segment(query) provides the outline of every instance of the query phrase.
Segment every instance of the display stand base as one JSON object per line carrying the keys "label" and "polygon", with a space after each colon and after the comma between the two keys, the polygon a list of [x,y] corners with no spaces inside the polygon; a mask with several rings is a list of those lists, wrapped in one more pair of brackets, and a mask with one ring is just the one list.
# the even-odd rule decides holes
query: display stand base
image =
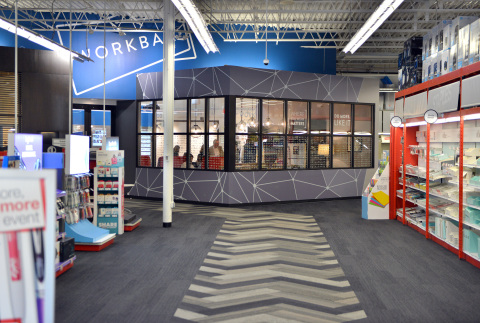
{"label": "display stand base", "polygon": [[66,261],[62,263],[57,264],[56,267],[56,277],[58,277],[73,267],[74,261],[76,258],[76,256],[73,256],[73,257]]}
{"label": "display stand base", "polygon": [[142,220],[142,218],[139,218],[139,219],[132,223],[126,224],[124,226],[124,231],[128,232],[132,231],[137,228]]}
{"label": "display stand base", "polygon": [[113,244],[115,236],[117,235],[114,234],[109,234],[108,236],[95,243],[76,243],[75,246],[75,250],[78,251],[100,251],[104,249],[108,246],[112,244]]}

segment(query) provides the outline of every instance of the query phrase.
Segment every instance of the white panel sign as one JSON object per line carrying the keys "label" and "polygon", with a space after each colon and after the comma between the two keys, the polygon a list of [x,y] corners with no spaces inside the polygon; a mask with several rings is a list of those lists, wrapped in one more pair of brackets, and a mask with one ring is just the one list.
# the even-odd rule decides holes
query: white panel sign
{"label": "white panel sign", "polygon": [[471,77],[463,80],[462,87],[462,103],[461,107],[464,108],[472,107],[480,105],[480,93],[479,89],[480,75],[476,75],[478,76]]}
{"label": "white panel sign", "polygon": [[414,95],[405,99],[404,112],[404,118],[410,118],[419,116],[423,116],[424,113],[427,109],[427,92],[423,92],[416,95]]}
{"label": "white panel sign", "polygon": [[395,115],[400,116],[402,119],[404,115],[403,110],[404,100],[402,97],[401,99],[397,99],[395,102],[395,106],[394,111],[395,111]]}
{"label": "white panel sign", "polygon": [[2,179],[2,184],[0,188],[0,233],[5,232],[25,230],[37,228],[43,228],[45,225],[45,188],[44,179]]}
{"label": "white panel sign", "polygon": [[458,111],[459,87],[459,82],[457,82],[429,91],[428,100],[428,109],[432,109],[440,113],[454,111]]}

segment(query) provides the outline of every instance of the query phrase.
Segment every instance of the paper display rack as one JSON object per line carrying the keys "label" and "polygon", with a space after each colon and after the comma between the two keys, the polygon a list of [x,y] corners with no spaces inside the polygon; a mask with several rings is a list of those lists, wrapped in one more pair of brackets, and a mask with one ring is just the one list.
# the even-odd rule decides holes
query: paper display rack
{"label": "paper display rack", "polygon": [[124,151],[120,150],[114,151],[97,151],[97,166],[94,170],[94,224],[99,227],[109,230],[110,233],[119,234],[124,234]]}
{"label": "paper display rack", "polygon": [[389,219],[389,165],[387,162],[386,166],[378,168],[375,174],[366,188],[362,197],[362,218],[367,219]]}

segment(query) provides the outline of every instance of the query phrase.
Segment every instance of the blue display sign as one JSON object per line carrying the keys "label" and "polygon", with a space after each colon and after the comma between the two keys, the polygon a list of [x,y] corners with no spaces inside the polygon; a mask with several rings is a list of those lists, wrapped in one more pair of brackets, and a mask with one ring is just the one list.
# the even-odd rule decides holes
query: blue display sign
{"label": "blue display sign", "polygon": [[[107,99],[118,99],[133,100],[136,96],[136,74],[163,71],[163,32],[126,32],[124,36],[114,32],[107,32],[104,40],[104,32],[96,31],[92,34],[77,31],[72,33],[72,49],[89,57],[95,62],[87,62],[81,63],[74,60],[73,74],[74,98],[103,98],[104,68],[105,62],[105,95]],[[265,42],[225,42],[218,34],[213,34],[213,38],[220,52],[207,54],[198,42],[194,36],[175,41],[176,70],[210,67],[227,65],[326,74],[335,74],[336,68],[336,49],[315,49],[301,48],[300,43],[290,42],[268,43],[268,51],[269,65],[265,66],[263,62],[265,55]],[[13,46],[14,35],[4,31],[0,31],[0,45]],[[69,48],[69,31],[55,33],[53,39]],[[38,48],[38,45],[22,40],[20,45],[30,48]],[[44,32],[45,37],[52,37],[52,32]]]}

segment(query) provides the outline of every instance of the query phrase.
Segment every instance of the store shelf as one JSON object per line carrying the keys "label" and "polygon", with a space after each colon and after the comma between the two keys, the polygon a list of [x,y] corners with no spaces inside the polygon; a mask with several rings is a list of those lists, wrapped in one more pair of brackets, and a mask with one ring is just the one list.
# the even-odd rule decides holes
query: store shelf
{"label": "store shelf", "polygon": [[[429,177],[429,181],[435,181],[443,179],[452,178],[452,176],[448,175],[443,175],[437,178],[433,179],[431,179]],[[414,174],[406,172],[405,175],[419,178],[426,179],[427,179],[426,176],[422,176],[417,174]],[[400,174],[403,174],[403,171],[399,170]]]}
{"label": "store shelf", "polygon": [[431,235],[445,244],[449,246],[455,250],[458,251],[458,246],[455,245],[450,243],[436,235],[435,233],[431,232],[430,233]]}
{"label": "store shelf", "polygon": [[480,230],[480,225],[474,224],[467,222],[463,222],[463,224],[470,227],[475,229]]}
{"label": "store shelf", "polygon": [[439,195],[435,193],[429,192],[429,195],[433,196],[446,200],[450,201],[457,204],[460,202],[457,200],[456,200],[440,195]]}

